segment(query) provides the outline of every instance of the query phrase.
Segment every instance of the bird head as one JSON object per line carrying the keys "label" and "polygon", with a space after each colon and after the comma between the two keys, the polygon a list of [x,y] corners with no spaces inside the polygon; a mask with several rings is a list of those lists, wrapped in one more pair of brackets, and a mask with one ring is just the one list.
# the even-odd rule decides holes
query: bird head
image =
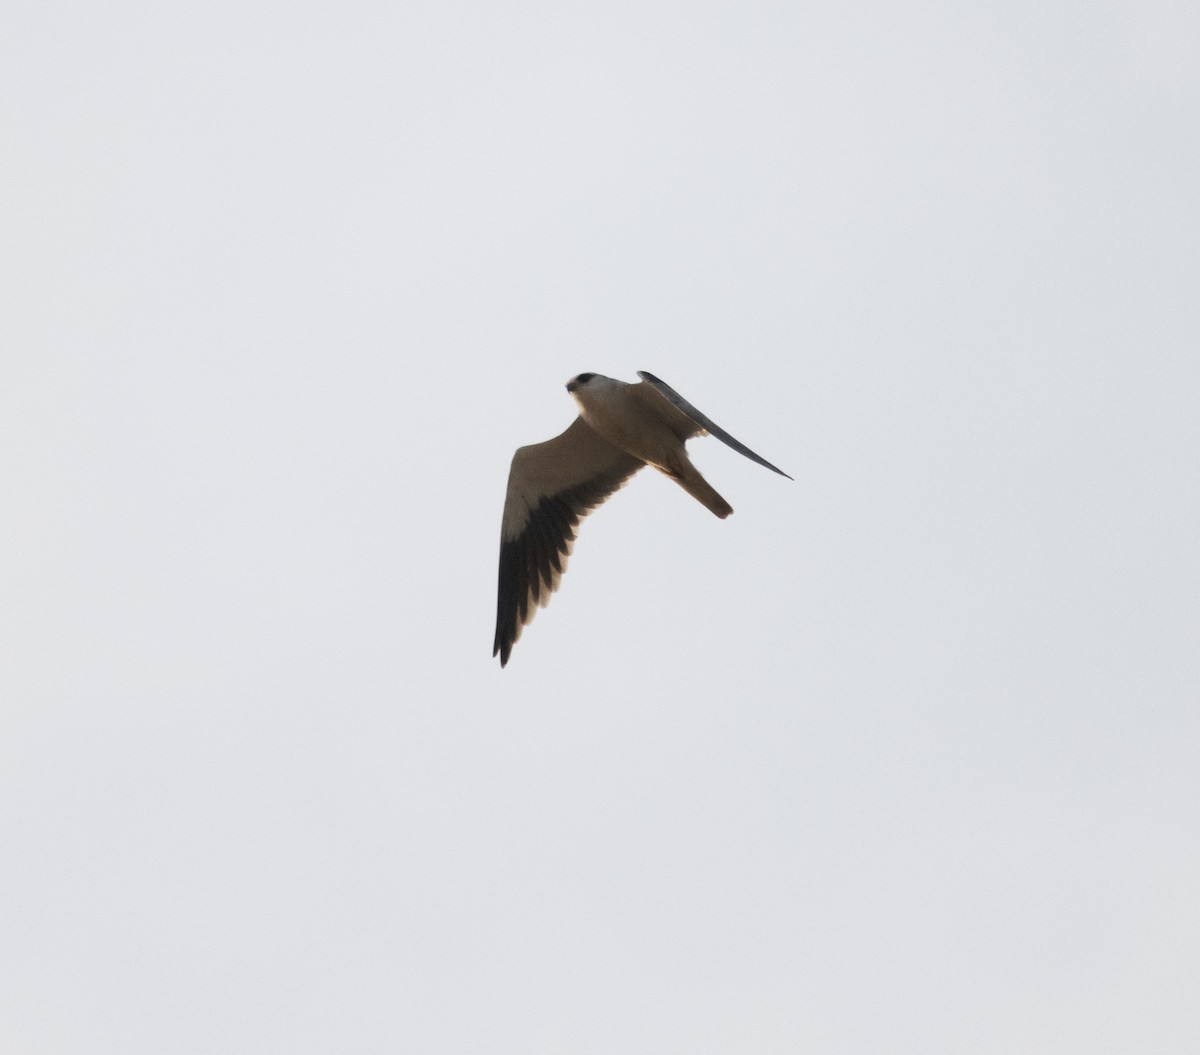
{"label": "bird head", "polygon": [[567,382],[566,389],[570,394],[585,386],[594,379],[601,375],[591,372],[586,372],[575,376]]}

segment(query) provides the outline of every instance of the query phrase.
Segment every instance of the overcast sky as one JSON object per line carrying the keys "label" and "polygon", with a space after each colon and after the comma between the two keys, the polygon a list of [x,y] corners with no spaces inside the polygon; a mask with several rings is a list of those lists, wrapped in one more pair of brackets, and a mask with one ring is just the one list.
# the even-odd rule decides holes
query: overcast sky
{"label": "overcast sky", "polygon": [[[0,494],[0,846],[0,1049],[24,1055],[303,1053],[1048,1053],[1192,1055],[1200,1046],[1200,16],[1193,2],[581,3],[44,3],[9,10],[0,49]],[[585,522],[569,573],[501,670],[491,655],[500,513],[512,450],[559,433],[575,414],[563,383],[581,370],[632,380],[653,372],[796,481],[775,476],[708,438],[690,444],[695,462],[737,512],[720,522],[659,474],[643,473]]]}

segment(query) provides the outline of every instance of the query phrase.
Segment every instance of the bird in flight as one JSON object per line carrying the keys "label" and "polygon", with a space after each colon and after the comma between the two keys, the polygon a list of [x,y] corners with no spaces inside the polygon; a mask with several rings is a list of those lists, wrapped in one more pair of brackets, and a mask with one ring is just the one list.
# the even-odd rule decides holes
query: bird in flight
{"label": "bird in flight", "polygon": [[521,632],[557,588],[571,553],[580,521],[647,464],[667,475],[722,520],[734,511],[690,462],[684,444],[689,438],[710,434],[755,462],[787,478],[791,477],[740,443],[653,374],[639,370],[642,383],[632,384],[589,372],[576,375],[565,386],[579,407],[579,416],[562,434],[548,441],[518,448],[512,460],[502,521],[496,628],[493,653],[504,667]]}

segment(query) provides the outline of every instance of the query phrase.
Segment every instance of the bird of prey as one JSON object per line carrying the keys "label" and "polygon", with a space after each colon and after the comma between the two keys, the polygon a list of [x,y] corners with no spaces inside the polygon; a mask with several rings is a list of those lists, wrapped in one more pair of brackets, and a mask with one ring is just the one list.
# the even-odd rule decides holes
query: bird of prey
{"label": "bird of prey", "polygon": [[512,460],[502,521],[497,616],[493,656],[498,654],[503,668],[524,628],[557,588],[575,541],[578,523],[646,464],[667,475],[720,519],[734,511],[690,462],[684,443],[693,436],[713,435],[746,457],[787,478],[792,478],[733,438],[660,379],[640,370],[641,383],[631,384],[590,372],[578,374],[565,385],[581,411],[573,423],[560,435],[548,441],[518,448]]}

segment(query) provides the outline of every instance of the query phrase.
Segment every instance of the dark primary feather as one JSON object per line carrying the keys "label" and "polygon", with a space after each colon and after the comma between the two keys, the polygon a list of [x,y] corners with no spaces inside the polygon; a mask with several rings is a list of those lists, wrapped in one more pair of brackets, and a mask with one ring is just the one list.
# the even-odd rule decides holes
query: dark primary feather
{"label": "dark primary feather", "polygon": [[646,382],[652,385],[672,404],[688,416],[707,432],[744,456],[770,470],[789,479],[794,479],[754,452],[717,425],[709,418],[691,404],[672,388],[660,379],[646,371],[638,371],[639,376]]}
{"label": "dark primary feather", "polygon": [[577,528],[582,519],[621,486],[642,464],[624,455],[621,467],[551,495],[543,496],[530,511],[528,521],[515,539],[502,541],[500,547],[497,617],[493,656],[499,654],[502,667],[506,665],[514,644],[540,605],[544,605],[558,585],[577,536]]}

